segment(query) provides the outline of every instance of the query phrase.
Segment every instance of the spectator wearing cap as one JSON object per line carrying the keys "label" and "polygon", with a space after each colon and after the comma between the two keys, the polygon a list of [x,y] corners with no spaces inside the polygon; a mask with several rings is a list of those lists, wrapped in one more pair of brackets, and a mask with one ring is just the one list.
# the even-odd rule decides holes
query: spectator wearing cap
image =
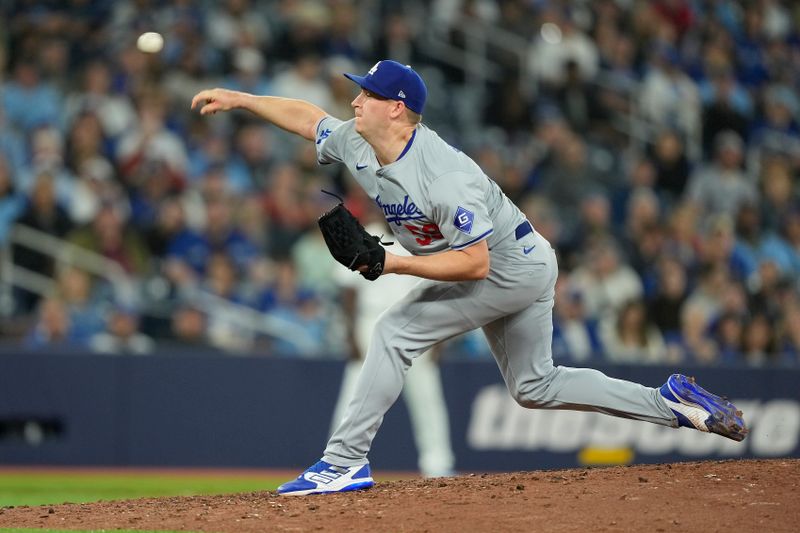
{"label": "spectator wearing cap", "polygon": [[743,142],[739,135],[732,131],[720,132],[715,140],[715,159],[711,164],[701,167],[692,174],[688,185],[687,198],[703,216],[707,219],[716,215],[725,214],[729,216],[735,216],[740,206],[746,203],[758,202],[758,194],[755,186],[742,169],[743,153]]}

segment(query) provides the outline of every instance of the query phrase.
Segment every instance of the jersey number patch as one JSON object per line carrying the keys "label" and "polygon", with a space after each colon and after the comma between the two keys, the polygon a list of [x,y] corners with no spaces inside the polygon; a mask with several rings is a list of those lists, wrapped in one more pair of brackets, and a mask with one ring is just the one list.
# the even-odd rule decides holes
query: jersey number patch
{"label": "jersey number patch", "polygon": [[414,235],[415,235],[417,243],[422,246],[426,246],[435,240],[443,239],[444,238],[437,225],[432,223],[424,225],[420,228],[409,224],[403,226]]}

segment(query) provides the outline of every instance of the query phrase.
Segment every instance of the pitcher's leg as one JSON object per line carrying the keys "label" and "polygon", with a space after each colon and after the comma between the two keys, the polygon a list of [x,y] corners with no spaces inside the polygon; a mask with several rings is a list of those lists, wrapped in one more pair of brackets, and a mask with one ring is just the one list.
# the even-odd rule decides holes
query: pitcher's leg
{"label": "pitcher's leg", "polygon": [[529,306],[530,299],[545,293],[554,283],[555,256],[551,256],[550,263],[542,262],[515,266],[515,270],[502,274],[494,272],[485,280],[470,282],[446,283],[423,280],[402,300],[388,309],[381,317],[373,332],[365,362],[358,380],[356,395],[348,406],[344,420],[331,437],[325,450],[324,461],[340,466],[353,466],[367,463],[366,455],[385,414],[400,394],[404,378],[412,360],[439,342],[492,322],[499,316],[511,315]]}
{"label": "pitcher's leg", "polygon": [[678,420],[662,399],[658,390],[635,383],[611,378],[596,370],[583,368],[553,367],[551,347],[552,337],[552,297],[545,296],[520,312],[498,319],[483,328],[510,392],[520,405],[531,408],[566,409],[594,411],[676,427]]}
{"label": "pitcher's leg", "polygon": [[388,346],[393,336],[387,332],[381,332],[380,322],[371,341],[367,355],[356,383],[355,391],[348,405],[343,419],[329,440],[322,460],[335,465],[347,467],[367,463],[367,454],[385,413],[396,400],[402,390],[405,374],[411,361],[401,354],[401,350]]}
{"label": "pitcher's leg", "polygon": [[357,382],[356,391],[347,408],[344,419],[330,438],[323,457],[323,461],[340,466],[353,466],[366,463],[368,451],[386,412],[397,399],[403,387],[405,375],[413,360],[436,343],[476,327],[471,318],[459,312],[457,302],[468,299],[475,285],[468,283],[447,283],[423,282],[405,298],[388,309],[380,318],[372,334],[366,358]]}

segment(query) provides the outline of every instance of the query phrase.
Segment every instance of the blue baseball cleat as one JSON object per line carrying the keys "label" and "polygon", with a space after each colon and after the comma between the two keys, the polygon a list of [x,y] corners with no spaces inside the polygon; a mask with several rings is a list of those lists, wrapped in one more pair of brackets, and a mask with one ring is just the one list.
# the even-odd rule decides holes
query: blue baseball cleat
{"label": "blue baseball cleat", "polygon": [[277,493],[283,495],[297,495],[320,494],[351,491],[367,489],[374,485],[369,464],[360,465],[351,467],[339,467],[321,460],[299,475],[296,479],[283,484],[277,489]]}
{"label": "blue baseball cleat", "polygon": [[696,383],[694,378],[674,373],[661,388],[660,393],[677,418],[680,426],[718,434],[736,441],[742,441],[748,433],[742,414],[727,398],[717,396],[705,390]]}

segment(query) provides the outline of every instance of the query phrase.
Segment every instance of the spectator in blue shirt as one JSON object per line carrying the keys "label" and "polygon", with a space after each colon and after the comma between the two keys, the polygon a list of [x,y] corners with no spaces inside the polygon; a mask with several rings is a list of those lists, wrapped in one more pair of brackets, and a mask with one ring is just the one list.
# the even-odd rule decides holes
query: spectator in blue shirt
{"label": "spectator in blue shirt", "polygon": [[66,306],[62,300],[54,297],[42,299],[38,306],[37,317],[36,321],[24,340],[23,343],[26,348],[35,350],[58,347],[65,348],[74,348],[80,346],[74,335],[73,328]]}
{"label": "spectator in blue shirt", "polygon": [[61,95],[53,88],[46,84],[41,82],[36,64],[27,60],[19,60],[13,71],[13,78],[4,84],[0,93],[7,120],[10,124],[23,132],[27,133],[38,127],[49,125],[61,127]]}
{"label": "spectator in blue shirt", "polygon": [[206,204],[206,226],[201,232],[187,229],[178,234],[169,245],[166,268],[168,277],[179,286],[195,283],[205,273],[209,259],[214,252],[224,253],[229,256],[240,272],[247,273],[257,260],[258,250],[234,223],[228,198],[209,198]]}

